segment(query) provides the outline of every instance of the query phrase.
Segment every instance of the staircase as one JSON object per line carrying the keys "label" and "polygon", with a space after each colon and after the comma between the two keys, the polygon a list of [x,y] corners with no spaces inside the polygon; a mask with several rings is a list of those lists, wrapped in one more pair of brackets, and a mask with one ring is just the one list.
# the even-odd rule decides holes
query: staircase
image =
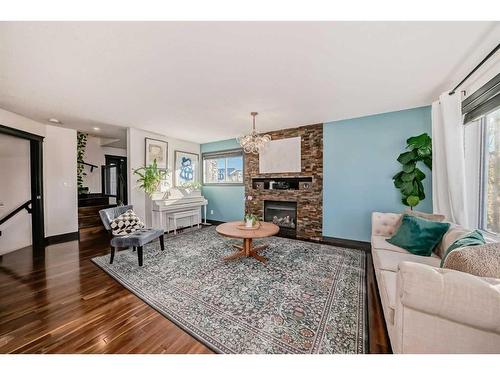
{"label": "staircase", "polygon": [[104,204],[99,205],[80,207],[78,209],[78,222],[80,238],[81,241],[94,239],[101,238],[106,235],[106,231],[102,223],[99,214],[99,210],[112,207],[116,205]]}

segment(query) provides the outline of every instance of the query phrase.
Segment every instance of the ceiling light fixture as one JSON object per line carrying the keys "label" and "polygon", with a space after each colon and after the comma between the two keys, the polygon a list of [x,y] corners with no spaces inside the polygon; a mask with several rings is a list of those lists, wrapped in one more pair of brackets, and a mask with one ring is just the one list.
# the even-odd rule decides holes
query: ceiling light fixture
{"label": "ceiling light fixture", "polygon": [[101,129],[98,127],[93,127],[93,130],[98,131]]}
{"label": "ceiling light fixture", "polygon": [[260,151],[272,138],[268,135],[259,135],[255,128],[255,117],[259,114],[256,112],[251,112],[251,116],[253,117],[253,124],[252,131],[250,134],[237,138],[238,141],[243,149],[245,153],[249,153],[258,154]]}
{"label": "ceiling light fixture", "polygon": [[55,118],[50,118],[47,120],[51,123],[56,124],[62,124],[61,121]]}

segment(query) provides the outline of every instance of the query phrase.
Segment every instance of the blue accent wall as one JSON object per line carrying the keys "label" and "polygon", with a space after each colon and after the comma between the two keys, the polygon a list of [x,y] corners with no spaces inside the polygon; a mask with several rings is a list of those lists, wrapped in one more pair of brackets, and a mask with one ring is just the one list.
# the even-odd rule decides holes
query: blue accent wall
{"label": "blue accent wall", "polygon": [[[221,221],[229,221],[242,220],[244,215],[244,209],[245,193],[243,185],[226,185],[216,186],[211,185],[202,187],[202,193],[208,201],[207,212],[207,219]],[[228,150],[240,148],[240,146],[235,139],[202,144],[201,149],[202,153]],[[211,210],[213,210],[213,214],[210,214]]]}
{"label": "blue accent wall", "polygon": [[[391,212],[402,212],[406,207],[401,202],[401,194],[393,185],[392,176],[401,170],[401,166],[396,160],[399,154],[405,150],[407,138],[426,132],[431,136],[431,108],[429,106],[327,123],[324,124],[324,131],[323,236],[365,241],[369,241],[371,232],[371,215],[372,211]],[[421,169],[427,175],[423,182],[426,199],[415,208],[420,211],[432,212],[432,196],[431,171],[422,164]]]}

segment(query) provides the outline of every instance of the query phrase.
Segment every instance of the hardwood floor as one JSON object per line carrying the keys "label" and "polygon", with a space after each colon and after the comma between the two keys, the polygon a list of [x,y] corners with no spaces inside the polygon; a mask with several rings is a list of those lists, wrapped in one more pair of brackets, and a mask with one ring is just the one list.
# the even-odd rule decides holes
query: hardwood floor
{"label": "hardwood floor", "polygon": [[[105,237],[81,242],[76,241],[47,246],[45,259],[33,261],[30,247],[0,257],[0,353],[211,353],[211,350],[172,323],[118,283],[90,261],[92,257],[109,253],[109,243]],[[379,308],[369,298],[370,342],[371,351],[378,353],[391,352]],[[371,288],[368,278],[368,294]]]}
{"label": "hardwood floor", "polygon": [[115,281],[90,261],[92,257],[109,253],[108,241],[99,240],[78,243],[77,241],[54,245],[47,248],[45,260],[33,262],[30,247],[3,256],[0,265],[0,353],[212,353],[209,349],[172,323]]}
{"label": "hardwood floor", "polygon": [[383,312],[374,272],[372,257],[370,252],[367,257],[367,297],[368,315],[369,337],[369,352],[372,354],[390,354],[392,351],[383,314]]}

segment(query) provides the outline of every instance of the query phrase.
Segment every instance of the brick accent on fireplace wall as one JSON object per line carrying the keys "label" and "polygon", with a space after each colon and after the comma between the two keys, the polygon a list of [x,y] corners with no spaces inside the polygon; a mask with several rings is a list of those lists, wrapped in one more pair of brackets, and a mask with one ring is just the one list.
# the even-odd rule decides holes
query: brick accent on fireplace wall
{"label": "brick accent on fireplace wall", "polygon": [[[259,155],[245,154],[244,163],[244,173],[245,195],[254,198],[245,202],[245,210],[262,218],[264,214],[264,200],[285,201],[297,201],[297,238],[316,240],[322,240],[323,200],[323,123],[290,129],[285,129],[268,133],[273,140],[301,136],[301,173],[259,174]],[[310,190],[260,190],[252,188],[252,178],[259,177],[270,178],[289,177],[312,177],[312,185]]]}

